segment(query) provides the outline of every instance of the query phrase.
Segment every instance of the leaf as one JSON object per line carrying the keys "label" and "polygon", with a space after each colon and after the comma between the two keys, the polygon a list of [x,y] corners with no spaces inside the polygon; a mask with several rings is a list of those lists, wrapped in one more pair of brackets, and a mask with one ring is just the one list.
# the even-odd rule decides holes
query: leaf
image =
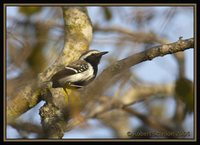
{"label": "leaf", "polygon": [[35,14],[41,11],[42,7],[32,7],[28,6],[24,6],[19,8],[19,12],[27,16],[30,16]]}
{"label": "leaf", "polygon": [[107,21],[111,20],[112,18],[112,13],[108,7],[103,7],[104,16]]}
{"label": "leaf", "polygon": [[175,95],[176,97],[181,99],[186,105],[186,108],[187,112],[191,113],[192,112],[193,112],[194,105],[193,100],[194,102],[193,89],[193,82],[188,79],[187,79],[183,77],[182,77],[178,79],[177,78],[175,85]]}

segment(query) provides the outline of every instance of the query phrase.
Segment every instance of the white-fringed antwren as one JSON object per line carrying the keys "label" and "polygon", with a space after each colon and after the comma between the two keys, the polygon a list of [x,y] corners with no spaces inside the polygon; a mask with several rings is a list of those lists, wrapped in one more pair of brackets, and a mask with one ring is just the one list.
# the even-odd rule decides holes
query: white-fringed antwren
{"label": "white-fringed antwren", "polygon": [[107,51],[103,52],[101,52],[97,50],[89,50],[82,54],[78,60],[66,66],[62,69],[54,74],[51,79],[53,89],[54,88],[65,88],[73,88],[77,89],[82,87],[90,83],[96,77],[98,69],[98,65],[101,59],[101,57],[107,53],[108,53]]}

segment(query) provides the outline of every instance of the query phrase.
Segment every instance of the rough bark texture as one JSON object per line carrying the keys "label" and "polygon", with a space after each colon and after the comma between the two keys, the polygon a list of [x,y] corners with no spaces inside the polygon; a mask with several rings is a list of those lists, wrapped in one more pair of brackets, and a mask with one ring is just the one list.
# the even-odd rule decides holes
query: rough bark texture
{"label": "rough bark texture", "polygon": [[[14,120],[22,114],[36,105],[40,100],[39,97],[44,96],[47,91],[46,89],[43,89],[43,84],[45,84],[44,82],[48,81],[54,73],[58,71],[61,67],[77,59],[83,52],[88,50],[89,48],[90,43],[92,39],[92,27],[90,19],[87,13],[87,9],[84,7],[63,7],[64,28],[65,37],[63,50],[53,65],[48,68],[43,72],[38,75],[38,79],[33,81],[33,83],[29,83],[23,88],[19,91],[16,94],[12,99],[7,101],[7,123],[13,122]],[[56,94],[64,94],[60,96],[61,99],[67,97],[65,96],[62,89],[53,89],[53,93]],[[56,103],[55,101],[55,105],[60,103]],[[62,102],[60,101],[58,100],[58,102]],[[60,104],[62,106],[64,104]],[[49,88],[49,86],[46,87]]]}
{"label": "rough bark texture", "polygon": [[[62,51],[54,64],[39,74],[37,80],[33,81],[16,93],[15,97],[7,101],[7,123],[11,123],[22,114],[33,107],[42,99],[46,100],[45,105],[40,108],[41,123],[47,138],[62,138],[65,132],[80,124],[82,121],[78,119],[72,120],[69,112],[74,109],[69,110],[68,106],[66,106],[66,99],[70,96],[81,96],[85,106],[91,101],[99,97],[114,77],[126,71],[131,67],[142,62],[153,59],[159,56],[163,56],[185,50],[190,48],[194,48],[194,39],[192,38],[184,40],[180,39],[176,42],[153,47],[142,52],[138,53],[116,62],[104,70],[92,83],[80,90],[80,92],[70,91],[67,97],[62,88],[55,89],[46,83],[51,77],[57,71],[64,66],[77,59],[84,51],[88,50],[92,39],[92,25],[85,7],[63,7],[64,29],[64,46]],[[128,106],[138,101],[138,96],[148,96],[159,93],[172,94],[174,90],[174,85],[167,85],[165,86],[156,86],[155,90],[150,87],[142,87],[142,90],[126,93],[122,100],[112,100],[114,101],[107,100],[107,106],[106,104],[98,110],[98,108],[90,108],[91,112],[85,117],[92,118],[99,117],[101,114],[113,109],[124,109],[126,112],[140,116],[141,121],[145,117],[126,108]],[[150,121],[147,123],[155,125],[156,123],[151,123]],[[113,115],[117,116],[118,114]]]}
{"label": "rough bark texture", "polygon": [[107,68],[99,75],[97,79],[91,83],[85,88],[81,91],[82,96],[85,98],[86,102],[89,100],[93,99],[91,98],[96,98],[102,94],[100,93],[104,90],[111,79],[112,78],[118,74],[123,73],[121,72],[127,71],[127,69],[135,65],[145,61],[150,60],[159,56],[164,56],[168,54],[177,53],[175,52],[183,51],[187,49],[194,48],[194,39],[192,38],[189,39],[185,39],[185,40],[180,39],[176,42],[153,47],[149,49],[144,51],[130,56],[124,59],[118,61],[111,65]]}
{"label": "rough bark texture", "polygon": [[[73,61],[77,60],[80,55],[85,51],[89,49],[89,46],[92,39],[92,26],[89,18],[87,13],[87,9],[83,7],[63,7],[62,10],[63,10],[65,37],[65,42],[64,47],[62,52],[54,64],[44,72],[45,73],[40,74],[40,80],[45,81],[49,80],[52,75],[53,74],[58,71],[61,67],[66,65]],[[47,137],[50,138],[62,138],[64,134],[64,130],[63,126],[67,125],[68,120],[69,120],[72,113],[72,108],[69,108],[69,104],[66,103],[69,98],[68,99],[69,96],[73,97],[75,96],[72,96],[73,91],[69,91],[66,95],[61,87],[61,89],[55,89],[51,88],[50,91],[52,95],[53,101],[52,103],[49,102],[42,107],[40,109],[40,113],[43,127],[47,133]],[[44,111],[46,110],[52,110],[50,111]]]}

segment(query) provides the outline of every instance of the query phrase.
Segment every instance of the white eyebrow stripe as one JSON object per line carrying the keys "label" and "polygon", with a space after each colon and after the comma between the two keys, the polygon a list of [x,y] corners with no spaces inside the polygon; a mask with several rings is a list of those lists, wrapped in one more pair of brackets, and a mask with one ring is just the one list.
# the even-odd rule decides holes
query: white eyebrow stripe
{"label": "white eyebrow stripe", "polygon": [[72,70],[76,73],[79,72],[75,69],[70,67],[65,66],[67,67],[64,68]]}
{"label": "white eyebrow stripe", "polygon": [[101,52],[95,50],[90,52],[89,52],[85,55],[80,58],[82,60],[83,60],[92,54],[97,54]]}

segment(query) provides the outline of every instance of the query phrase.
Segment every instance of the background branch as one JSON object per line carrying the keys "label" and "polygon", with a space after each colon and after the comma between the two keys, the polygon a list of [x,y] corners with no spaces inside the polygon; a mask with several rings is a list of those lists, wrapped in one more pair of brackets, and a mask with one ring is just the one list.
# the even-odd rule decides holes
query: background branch
{"label": "background branch", "polygon": [[194,39],[192,38],[188,39],[183,40],[181,39],[176,42],[168,44],[161,45],[154,47],[151,48],[145,51],[135,54],[124,59],[118,61],[112,64],[108,67],[91,83],[87,86],[81,90],[81,93],[85,99],[86,102],[90,100],[92,100],[92,98],[96,98],[100,96],[103,91],[107,86],[107,85],[111,79],[112,78],[121,73],[125,71],[127,71],[127,69],[135,65],[145,61],[147,60],[151,60],[159,56],[163,56],[169,54],[175,53],[181,51],[183,51],[187,49],[194,48]]}
{"label": "background branch", "polygon": [[[54,64],[38,75],[38,78],[35,79],[26,84],[26,86],[21,88],[20,90],[16,92],[15,97],[13,97],[8,101],[7,108],[7,123],[9,123],[13,121],[22,114],[26,112],[28,110],[36,105],[40,100],[42,95],[46,93],[46,89],[41,88],[43,83],[44,82],[49,80],[53,74],[59,70],[62,66],[67,64],[77,59],[84,51],[88,50],[89,45],[92,39],[92,28],[90,19],[88,16],[86,8],[82,7],[63,7],[63,14],[65,27],[65,40],[64,47],[60,55],[57,59]],[[62,94],[59,98],[65,98],[63,91],[62,89],[53,89],[56,90],[57,94]],[[58,102],[64,102],[57,99],[54,99],[54,100],[58,100]],[[58,105],[58,103],[54,103],[57,104],[59,107],[63,105],[62,104]]]}
{"label": "background branch", "polygon": [[151,32],[150,33],[140,32],[142,31],[137,32],[137,31],[135,32],[129,29],[116,26],[109,27],[103,28],[96,25],[95,24],[94,29],[95,31],[108,32],[108,33],[111,32],[122,34],[132,37],[132,41],[140,43],[151,43],[155,42],[157,43],[164,44],[168,41],[164,39],[162,39],[160,38],[156,36],[157,35]]}
{"label": "background branch", "polygon": [[[96,101],[97,96],[101,96],[100,91],[101,88],[102,93],[105,86],[111,81],[113,77],[119,73],[123,72],[127,69],[133,65],[137,64],[138,62],[142,62],[146,60],[151,60],[156,57],[161,56],[162,56],[191,48],[193,48],[193,38],[190,39],[182,40],[176,41],[178,42],[163,45],[151,48],[149,50],[136,54],[133,55],[125,59],[119,61],[115,63],[117,67],[111,66],[107,68],[102,72],[97,79],[83,89],[81,91],[81,97],[85,99],[81,100],[84,101],[84,106],[86,106],[92,101]],[[114,109],[118,109],[125,108],[138,102],[146,100],[149,97],[156,94],[156,95],[161,94],[159,95],[169,96],[173,94],[174,92],[174,85],[170,84],[169,85],[149,86],[141,86],[141,89],[133,90],[129,92],[130,94],[125,95],[121,100],[117,100],[113,99],[114,100],[108,101],[109,97],[105,97],[107,98],[103,105],[99,107],[95,106],[95,108],[91,110],[91,106],[87,107],[88,109],[89,110],[84,110],[88,113],[85,117],[86,119],[93,118],[98,118],[103,114],[108,112]],[[66,125],[64,126],[68,126],[64,129],[69,130],[76,126],[73,125]],[[149,123],[154,126],[156,123],[150,119],[151,120],[145,120]],[[74,121],[79,122],[75,125],[80,125],[82,122],[80,120],[74,119]],[[165,124],[163,127],[158,126],[157,128],[166,128]],[[94,86],[95,90],[95,91],[91,90]],[[179,45],[180,41],[182,45]],[[90,110],[89,112],[86,111]],[[98,84],[101,83],[103,84]],[[113,68],[114,67],[114,71]]]}
{"label": "background branch", "polygon": [[[26,19],[19,19],[20,15],[8,15],[7,37],[8,41],[7,74],[7,106],[6,113],[8,126],[12,127],[7,129],[9,138],[17,136],[11,133],[13,127],[18,133],[17,137],[26,138],[49,138],[62,139],[66,131],[65,137],[68,138],[71,134],[69,131],[76,128],[80,135],[87,136],[94,137],[97,133],[99,137],[105,137],[105,135],[99,135],[101,129],[112,130],[111,137],[120,138],[129,138],[128,131],[138,132],[161,131],[188,131],[188,126],[192,131],[193,124],[185,123],[186,118],[192,120],[194,113],[194,102],[193,83],[190,78],[192,74],[188,74],[188,67],[192,66],[192,50],[184,52],[182,51],[194,47],[194,38],[184,39],[181,36],[178,41],[173,43],[169,41],[178,38],[180,34],[184,36],[189,33],[193,34],[192,32],[193,12],[191,7],[187,9],[187,18],[184,14],[186,20],[184,24],[174,25],[178,12],[185,13],[186,7],[169,7],[165,9],[161,9],[144,7],[87,7],[58,7],[18,6],[17,11]],[[98,72],[103,71],[92,83],[82,89],[74,90],[68,89],[68,95],[66,95],[62,88],[52,88],[48,81],[52,75],[64,66],[77,59],[85,51],[90,47],[102,51],[110,51],[102,60]],[[173,54],[162,59],[157,59],[151,62],[146,61],[168,54]],[[171,56],[175,56],[178,63],[175,67]],[[87,13],[88,8],[94,26],[93,28],[89,17]],[[36,121],[41,121],[41,125],[31,124]],[[135,67],[132,70],[131,67],[142,62],[146,62]],[[177,136],[163,136],[166,138],[177,138]],[[9,13],[15,9],[7,7]],[[172,24],[174,28],[167,29]],[[91,43],[93,35],[95,39]],[[195,135],[191,133],[189,138]],[[186,22],[188,27],[185,30]],[[43,100],[46,101],[42,106]],[[177,33],[172,32],[175,29]],[[147,135],[143,138],[149,138]],[[106,68],[104,71],[102,67]]]}

